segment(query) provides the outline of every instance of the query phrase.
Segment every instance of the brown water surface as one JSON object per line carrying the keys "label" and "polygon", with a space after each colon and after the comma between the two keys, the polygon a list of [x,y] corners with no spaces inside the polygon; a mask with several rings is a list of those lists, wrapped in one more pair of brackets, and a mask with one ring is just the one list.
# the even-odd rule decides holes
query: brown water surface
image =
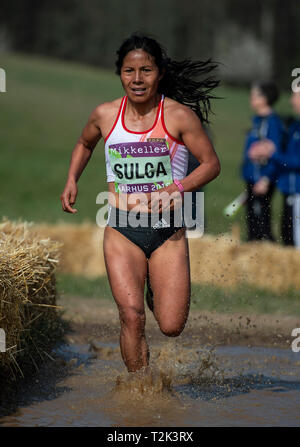
{"label": "brown water surface", "polygon": [[151,342],[151,363],[149,369],[135,373],[127,373],[121,360],[118,343],[114,341],[108,342],[94,341],[88,344],[79,344],[73,343],[61,346],[53,353],[55,362],[63,367],[67,366],[67,373],[56,377],[54,372],[42,370],[35,380],[35,384],[24,394],[17,410],[0,418],[0,426],[104,426],[108,427],[139,426],[300,426],[300,353],[293,353],[290,349],[226,346],[199,348],[192,339],[190,345],[180,343],[175,339],[170,339],[163,343]]}

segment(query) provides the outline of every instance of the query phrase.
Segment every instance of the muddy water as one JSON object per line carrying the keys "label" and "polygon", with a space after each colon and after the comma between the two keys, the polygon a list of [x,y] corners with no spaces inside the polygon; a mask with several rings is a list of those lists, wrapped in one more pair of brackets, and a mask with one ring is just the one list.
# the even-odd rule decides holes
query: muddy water
{"label": "muddy water", "polygon": [[67,375],[59,378],[49,377],[42,372],[36,380],[36,386],[30,389],[28,398],[23,401],[16,412],[0,419],[1,426],[103,426],[110,427],[133,426],[190,426],[300,426],[300,354],[286,349],[234,347],[225,347],[198,349],[194,346],[180,346],[176,340],[171,339],[162,344],[151,345],[151,365],[147,370],[134,374],[127,374],[122,363],[118,345],[114,343],[71,344],[61,346],[54,354],[55,361],[69,367]]}

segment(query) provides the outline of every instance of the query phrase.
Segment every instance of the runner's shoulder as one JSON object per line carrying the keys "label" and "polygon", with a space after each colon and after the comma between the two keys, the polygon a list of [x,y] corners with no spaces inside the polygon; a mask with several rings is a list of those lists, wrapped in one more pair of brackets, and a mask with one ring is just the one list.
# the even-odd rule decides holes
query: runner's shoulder
{"label": "runner's shoulder", "polygon": [[106,120],[109,120],[117,114],[120,107],[122,99],[122,97],[121,97],[112,101],[108,101],[100,104],[93,110],[89,118],[93,121],[102,122]]}
{"label": "runner's shoulder", "polygon": [[191,120],[195,120],[199,121],[199,119],[195,112],[188,106],[185,105],[175,100],[168,97],[166,97],[165,100],[164,112],[165,116],[169,119],[173,119],[182,124],[186,124],[184,123],[190,124]]}

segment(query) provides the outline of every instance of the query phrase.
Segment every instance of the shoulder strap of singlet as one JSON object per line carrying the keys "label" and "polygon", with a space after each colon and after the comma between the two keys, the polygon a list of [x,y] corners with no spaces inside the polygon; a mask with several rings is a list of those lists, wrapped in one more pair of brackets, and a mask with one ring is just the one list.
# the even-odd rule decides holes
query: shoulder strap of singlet
{"label": "shoulder strap of singlet", "polygon": [[105,143],[106,142],[111,134],[115,128],[118,122],[122,115],[125,102],[125,100],[126,96],[123,96],[123,97],[120,104],[117,116],[113,125],[109,133],[105,139]]}
{"label": "shoulder strap of singlet", "polygon": [[[181,141],[172,136],[167,130],[164,118],[164,101],[165,97],[163,93],[162,95],[159,120],[161,121],[161,124],[162,128],[167,136],[174,142],[178,145],[184,146],[184,143]],[[173,149],[171,156],[171,160],[173,158],[177,150],[177,146],[174,151]]]}
{"label": "shoulder strap of singlet", "polygon": [[161,98],[159,106],[159,109],[157,122],[159,122],[162,118],[163,110],[164,98],[164,94],[161,94]]}

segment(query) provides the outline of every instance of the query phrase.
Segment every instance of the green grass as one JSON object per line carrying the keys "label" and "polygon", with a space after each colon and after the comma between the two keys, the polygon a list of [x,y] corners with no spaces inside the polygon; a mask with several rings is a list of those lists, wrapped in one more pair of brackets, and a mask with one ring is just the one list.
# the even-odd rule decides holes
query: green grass
{"label": "green grass", "polygon": [[58,293],[62,295],[69,295],[85,297],[96,298],[100,298],[106,300],[113,300],[113,298],[108,280],[106,276],[102,276],[95,279],[91,279],[76,275],[57,273],[56,275],[57,287]]}
{"label": "green grass", "polygon": [[90,113],[97,104],[120,96],[122,92],[117,78],[110,72],[77,65],[13,55],[6,55],[0,59],[7,75],[7,92],[1,95],[1,114],[2,120],[0,140],[2,156],[0,168],[1,189],[0,204],[1,214],[13,219],[20,217],[26,220],[43,221],[54,223],[60,220],[66,222],[79,223],[86,219],[95,222],[97,207],[95,202],[97,193],[106,189],[103,142],[99,143],[88,166],[79,181],[79,191],[77,203],[79,211],[78,215],[70,215],[62,211],[60,198],[66,179],[72,149]]}
{"label": "green grass", "polygon": [[244,312],[262,314],[300,315],[300,292],[292,290],[283,293],[277,294],[269,290],[257,288],[246,284],[239,284],[237,288],[233,289],[224,289],[209,285],[204,285],[192,284],[192,308],[213,311],[223,313],[240,312]]}
{"label": "green grass", "polygon": [[[300,315],[300,292],[292,291],[280,294],[250,286],[247,284],[242,284],[236,289],[223,289],[209,285],[199,285],[193,283],[191,293],[191,309],[206,310],[223,313],[240,312],[245,312],[261,314],[268,313],[282,315]],[[68,275],[59,273],[57,276],[57,288],[59,293],[65,295],[72,295],[84,297],[90,297],[113,301],[113,297],[110,288],[108,280],[106,276],[100,277],[96,279],[89,279],[78,276]]]}
{"label": "green grass", "polygon": [[[79,190],[76,206],[80,212],[74,215],[63,213],[59,197],[65,184],[71,153],[78,137],[90,113],[97,104],[123,95],[119,78],[111,71],[93,68],[78,64],[60,62],[53,60],[13,54],[2,54],[1,65],[7,72],[7,93],[0,93],[1,107],[1,125],[0,140],[1,150],[0,179],[0,204],[1,214],[11,219],[21,218],[30,221],[54,223],[61,221],[72,223],[80,223],[86,220],[94,222],[98,208],[95,202],[97,194],[107,189],[105,171],[103,139],[98,145],[78,184]],[[249,128],[251,115],[248,104],[248,92],[244,89],[222,87],[215,93],[225,98],[213,102],[212,130],[215,147],[220,158],[222,167],[222,174],[205,188],[205,204],[206,232],[215,233],[229,232],[232,222],[221,215],[223,208],[240,193],[244,186],[239,176],[239,169],[245,132]],[[281,206],[277,192],[274,203],[274,226],[278,235],[278,218]],[[289,112],[288,97],[283,96],[277,108],[282,112]],[[233,220],[240,223],[244,235],[244,216],[242,212]]]}

